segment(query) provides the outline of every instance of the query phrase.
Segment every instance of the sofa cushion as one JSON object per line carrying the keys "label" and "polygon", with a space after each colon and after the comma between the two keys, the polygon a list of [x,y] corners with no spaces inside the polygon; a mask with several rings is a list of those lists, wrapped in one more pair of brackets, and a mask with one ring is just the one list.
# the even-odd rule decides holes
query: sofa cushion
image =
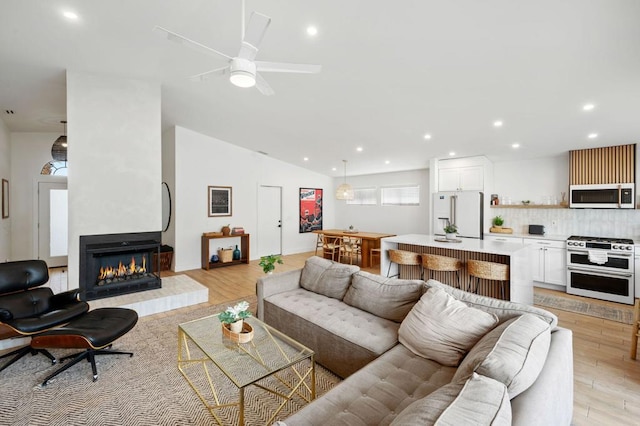
{"label": "sofa cushion", "polygon": [[443,426],[448,425],[454,426],[463,425],[511,425],[511,408],[507,390],[504,384],[493,379],[474,374],[468,380],[450,383],[430,394],[424,398],[413,403],[398,415],[391,425],[396,426],[433,425]]}
{"label": "sofa cushion", "polygon": [[337,299],[342,300],[351,282],[352,275],[356,272],[360,270],[358,266],[352,265],[343,265],[321,257],[313,256],[307,260],[301,274],[300,282],[300,286],[310,291]]}
{"label": "sofa cushion", "polygon": [[407,407],[450,382],[455,370],[414,354],[402,345],[397,345],[337,385],[324,395],[306,406],[284,421],[289,426],[312,426],[336,425],[347,426],[388,425]]}
{"label": "sofa cushion", "polygon": [[391,279],[363,271],[359,271],[353,275],[351,283],[342,301],[352,306],[386,319],[398,322],[402,321],[414,305],[420,298],[423,292],[424,282],[420,280]]}
{"label": "sofa cushion", "polygon": [[440,289],[432,288],[425,293],[412,309],[402,323],[399,330],[399,341],[415,353],[438,362],[447,366],[458,366],[463,356],[490,330],[498,323],[498,318],[493,314],[469,307],[462,302],[456,300],[451,296]]}
{"label": "sofa cushion", "polygon": [[539,317],[548,323],[553,330],[557,325],[558,320],[556,315],[543,309],[528,305],[479,295],[460,290],[431,279],[426,282],[426,288],[439,288],[451,295],[456,299],[464,302],[469,306],[493,313],[500,319],[500,322],[519,316],[525,313],[530,313]]}
{"label": "sofa cushion", "polygon": [[545,363],[549,349],[551,336],[549,324],[534,315],[525,314],[502,323],[483,337],[471,350],[460,365],[453,380],[459,380],[469,376],[474,372],[494,379],[503,383],[507,386],[511,399],[528,388],[535,382]]}

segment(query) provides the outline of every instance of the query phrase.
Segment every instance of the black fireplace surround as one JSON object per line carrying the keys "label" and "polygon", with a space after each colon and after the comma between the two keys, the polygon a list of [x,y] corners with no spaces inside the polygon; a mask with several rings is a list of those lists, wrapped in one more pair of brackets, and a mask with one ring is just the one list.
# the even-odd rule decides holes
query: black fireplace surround
{"label": "black fireplace surround", "polygon": [[[80,289],[80,298],[84,301],[99,299],[124,294],[161,288],[160,265],[161,231],[154,232],[90,235],[80,236],[80,263],[79,267]],[[153,264],[154,259],[157,264]]]}

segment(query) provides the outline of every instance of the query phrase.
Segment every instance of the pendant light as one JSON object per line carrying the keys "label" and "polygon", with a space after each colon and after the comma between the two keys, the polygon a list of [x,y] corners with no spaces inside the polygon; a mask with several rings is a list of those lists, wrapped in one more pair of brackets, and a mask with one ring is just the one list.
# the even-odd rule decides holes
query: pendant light
{"label": "pendant light", "polygon": [[346,168],[347,160],[343,160],[344,164],[344,183],[338,186],[336,193],[336,198],[340,200],[354,200],[354,193],[353,189],[346,181]]}
{"label": "pendant light", "polygon": [[53,159],[59,161],[67,161],[67,146],[66,125],[67,121],[60,121],[64,126],[64,135],[58,137],[54,143],[51,149],[51,154]]}

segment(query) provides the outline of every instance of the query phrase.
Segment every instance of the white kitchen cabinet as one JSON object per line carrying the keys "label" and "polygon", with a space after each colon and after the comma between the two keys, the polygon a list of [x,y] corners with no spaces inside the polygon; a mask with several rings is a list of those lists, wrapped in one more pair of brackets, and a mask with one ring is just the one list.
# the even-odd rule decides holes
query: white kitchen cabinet
{"label": "white kitchen cabinet", "polygon": [[499,242],[503,242],[514,243],[523,244],[523,238],[521,237],[510,236],[500,235],[492,235],[484,234],[484,237],[483,237],[485,241]]}
{"label": "white kitchen cabinet", "polygon": [[484,188],[484,174],[482,166],[472,166],[468,167],[452,168],[439,169],[438,174],[438,191],[446,191],[477,190],[482,191]]}
{"label": "white kitchen cabinet", "polygon": [[529,245],[531,256],[532,277],[534,281],[566,287],[566,249],[564,241],[557,241],[538,239],[525,239],[525,244]]}

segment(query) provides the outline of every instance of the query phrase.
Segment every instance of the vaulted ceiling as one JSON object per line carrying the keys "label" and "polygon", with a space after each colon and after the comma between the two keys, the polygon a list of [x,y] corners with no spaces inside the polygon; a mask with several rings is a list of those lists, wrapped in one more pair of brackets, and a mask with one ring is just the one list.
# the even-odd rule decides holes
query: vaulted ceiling
{"label": "vaulted ceiling", "polygon": [[[342,159],[348,160],[349,175],[425,168],[432,157],[486,155],[495,161],[557,155],[572,149],[635,143],[640,137],[640,2],[636,0],[509,0],[313,1],[246,0],[246,17],[254,10],[273,18],[257,56],[258,60],[321,64],[321,74],[263,74],[276,93],[265,97],[254,88],[240,89],[221,76],[194,83],[186,77],[225,65],[224,60],[171,43],[152,30],[157,24],[235,57],[241,37],[241,0],[3,0],[0,10],[0,108],[10,131],[63,131],[59,121],[66,118],[65,70],[92,72],[156,81],[162,86],[162,127],[179,125],[329,176],[342,176]],[[78,14],[76,21],[63,17],[65,10]],[[307,35],[307,26],[317,26],[317,36]],[[584,104],[593,104],[593,110],[583,110]]]}

